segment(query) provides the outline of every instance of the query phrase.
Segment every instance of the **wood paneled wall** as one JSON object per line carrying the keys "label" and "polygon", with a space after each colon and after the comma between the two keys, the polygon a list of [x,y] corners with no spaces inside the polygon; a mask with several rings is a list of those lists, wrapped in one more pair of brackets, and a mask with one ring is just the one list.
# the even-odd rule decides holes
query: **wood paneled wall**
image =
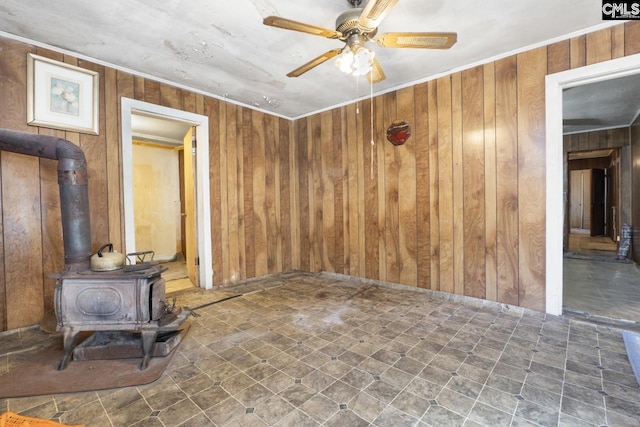
{"label": "wood paneled wall", "polygon": [[[540,310],[544,310],[544,186],[545,172],[544,75],[640,52],[640,23],[627,23],[509,57],[418,85],[292,122],[148,79],[13,40],[0,38],[0,127],[63,137],[82,146],[88,159],[93,248],[110,240],[118,250],[124,250],[121,170],[120,101],[122,96],[209,116],[210,123],[211,213],[214,283],[219,284],[294,269],[335,272],[500,301]],[[39,323],[45,309],[52,309],[54,281],[46,277],[64,266],[55,161],[0,151],[0,331]],[[26,126],[26,54],[31,52],[100,72],[100,134],[96,136]],[[412,124],[413,136],[403,147],[392,147],[384,138],[386,127],[397,118]]]}
{"label": "wood paneled wall", "polygon": [[[210,139],[211,219],[213,254],[214,284],[220,284],[297,268],[299,250],[294,239],[298,204],[293,202],[297,191],[292,122],[161,83],[20,42],[0,37],[0,127],[61,137],[76,143],[84,150],[88,164],[92,243],[93,251],[110,240],[118,251],[125,251],[123,221],[121,167],[120,98],[126,97],[208,116],[210,121]],[[64,262],[57,177],[57,162],[8,152],[0,152],[0,331],[36,324],[41,321],[45,310],[52,310],[55,281],[46,277],[62,269]],[[95,136],[26,125],[26,107],[27,53],[33,53],[100,72],[100,133]]]}
{"label": "wood paneled wall", "polygon": [[[298,142],[301,269],[311,271],[327,271],[465,295],[541,310],[545,307],[545,75],[640,52],[640,23],[627,23],[535,49],[344,107],[297,120],[296,137]],[[386,128],[396,119],[406,121],[412,125],[412,136],[405,145],[396,148],[385,139]]]}

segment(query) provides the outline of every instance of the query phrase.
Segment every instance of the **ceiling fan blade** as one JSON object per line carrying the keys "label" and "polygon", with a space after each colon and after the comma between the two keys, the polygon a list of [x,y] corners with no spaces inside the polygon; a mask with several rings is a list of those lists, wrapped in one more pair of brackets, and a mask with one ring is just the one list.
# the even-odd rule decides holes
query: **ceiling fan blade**
{"label": "ceiling fan blade", "polygon": [[387,33],[383,34],[377,38],[376,42],[380,47],[399,48],[417,48],[440,49],[449,49],[457,40],[457,33],[433,33],[419,32],[417,33]]}
{"label": "ceiling fan blade", "polygon": [[342,52],[343,48],[337,48],[339,49],[334,49],[323,54],[287,74],[288,77],[297,77],[317,66],[338,55]]}
{"label": "ceiling fan blade", "polygon": [[367,74],[367,78],[369,82],[373,83],[377,83],[385,79],[386,79],[386,77],[378,60],[374,58],[374,59],[371,71]]}
{"label": "ceiling fan blade", "polygon": [[398,1],[399,0],[369,0],[366,6],[359,17],[359,23],[361,26],[372,30],[378,27],[381,22],[388,14]]}
{"label": "ceiling fan blade", "polygon": [[339,39],[344,36],[340,32],[295,21],[275,16],[269,16],[263,19],[263,24],[274,27],[290,30],[292,30],[333,39]]}

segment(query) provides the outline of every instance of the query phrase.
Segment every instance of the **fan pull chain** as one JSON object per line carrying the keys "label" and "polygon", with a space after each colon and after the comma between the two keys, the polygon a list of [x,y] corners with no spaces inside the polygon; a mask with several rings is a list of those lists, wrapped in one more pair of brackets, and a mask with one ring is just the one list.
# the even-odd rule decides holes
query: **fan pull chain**
{"label": "fan pull chain", "polygon": [[375,145],[373,127],[374,129],[374,118],[373,95],[373,79],[371,79],[370,84],[370,129],[371,139],[370,143],[371,147],[371,160],[370,179],[373,180],[374,178],[374,149]]}

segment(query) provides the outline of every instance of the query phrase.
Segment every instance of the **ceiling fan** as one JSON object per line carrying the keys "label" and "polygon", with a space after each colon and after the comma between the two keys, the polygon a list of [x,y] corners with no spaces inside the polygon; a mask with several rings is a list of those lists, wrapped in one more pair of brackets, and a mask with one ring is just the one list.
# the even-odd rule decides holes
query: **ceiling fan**
{"label": "ceiling fan", "polygon": [[341,55],[338,59],[337,64],[342,71],[356,75],[367,75],[368,80],[373,83],[380,82],[386,78],[381,66],[374,53],[365,47],[366,42],[374,41],[379,47],[396,48],[412,48],[449,49],[457,40],[457,34],[448,32],[398,32],[386,33],[375,38],[380,24],[399,0],[369,0],[364,8],[359,7],[362,0],[348,0],[353,7],[339,15],[336,21],[336,29],[332,30],[275,16],[266,17],[263,22],[265,25],[339,40],[345,43],[343,47],[328,51],[287,74],[288,77],[297,77],[332,58]]}

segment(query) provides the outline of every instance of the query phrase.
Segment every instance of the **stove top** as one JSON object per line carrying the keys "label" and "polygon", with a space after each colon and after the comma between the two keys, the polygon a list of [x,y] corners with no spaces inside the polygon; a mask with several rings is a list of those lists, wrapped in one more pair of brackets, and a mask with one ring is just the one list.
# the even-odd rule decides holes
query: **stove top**
{"label": "stove top", "polygon": [[144,279],[156,276],[167,270],[167,267],[161,265],[156,263],[145,263],[143,264],[138,264],[128,265],[119,269],[107,271],[94,271],[89,269],[75,272],[63,271],[50,275],[49,278],[60,279],[78,278],[89,279],[94,279],[98,280],[103,279],[134,278],[139,278]]}

